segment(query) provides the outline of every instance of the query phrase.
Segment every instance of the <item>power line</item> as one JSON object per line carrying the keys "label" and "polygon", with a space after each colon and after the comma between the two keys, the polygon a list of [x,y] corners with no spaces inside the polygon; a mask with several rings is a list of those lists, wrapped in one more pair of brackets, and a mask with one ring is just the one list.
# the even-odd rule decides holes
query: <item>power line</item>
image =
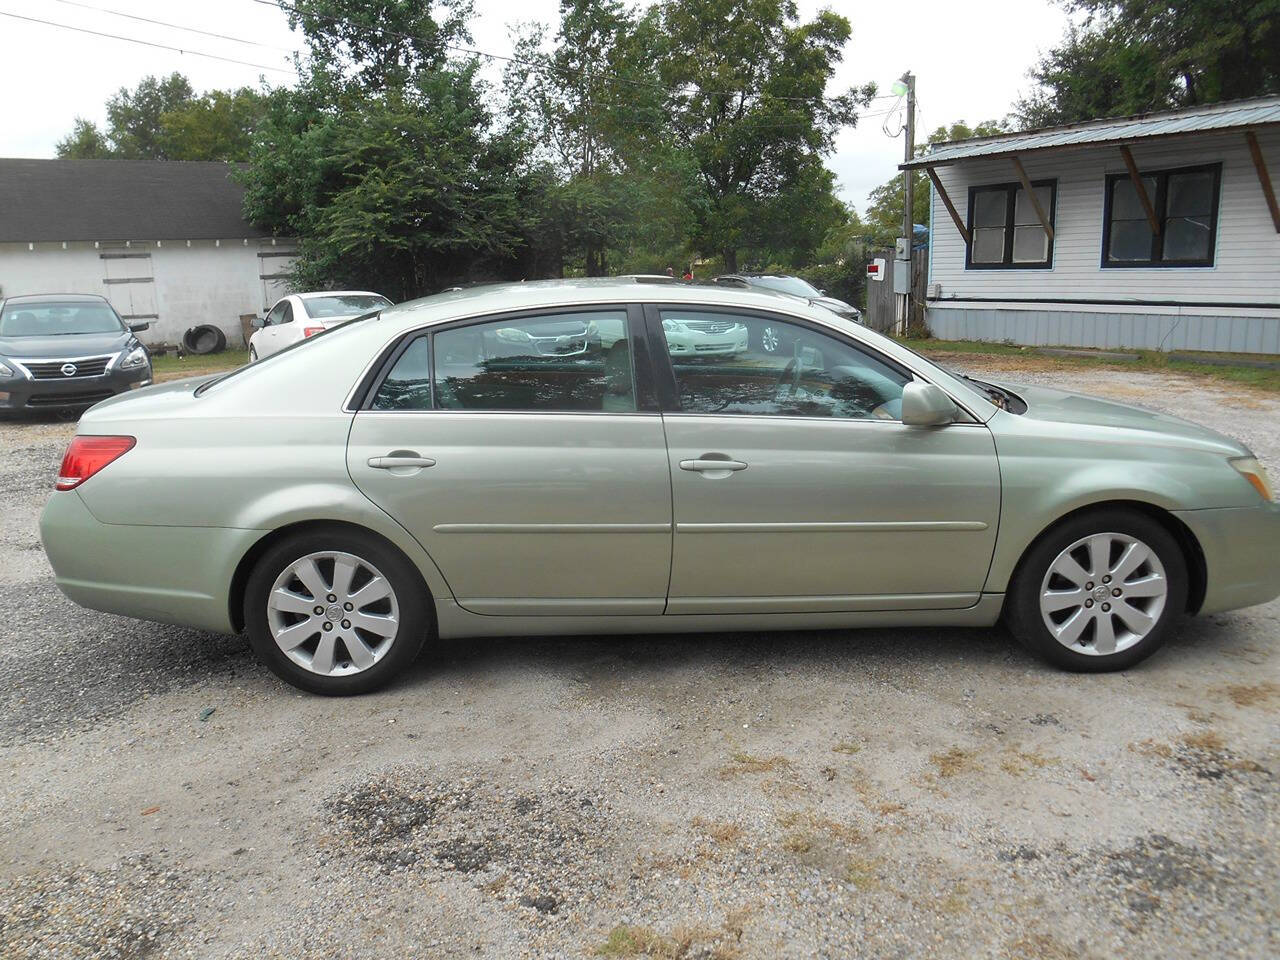
{"label": "power line", "polygon": [[282,52],[291,53],[292,49],[204,30],[197,28],[155,19],[120,11],[103,8],[73,0],[54,0],[57,2],[66,5],[139,22],[160,26],[208,37]]}
{"label": "power line", "polygon": [[0,11],[0,15],[27,22],[45,25],[89,35],[128,42],[153,48],[169,50],[183,54],[281,73],[293,73],[286,69],[163,44],[132,37],[75,26],[17,14],[6,11]]}

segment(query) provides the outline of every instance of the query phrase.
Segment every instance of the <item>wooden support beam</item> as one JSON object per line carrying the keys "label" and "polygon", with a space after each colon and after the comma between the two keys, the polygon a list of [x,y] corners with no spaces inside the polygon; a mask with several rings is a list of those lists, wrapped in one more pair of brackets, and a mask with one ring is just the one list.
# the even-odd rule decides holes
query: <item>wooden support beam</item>
{"label": "wooden support beam", "polygon": [[1160,236],[1160,229],[1159,222],[1152,203],[1148,195],[1131,152],[1127,145],[1121,145],[1120,150],[1124,159],[1129,175],[1154,235]]}
{"label": "wooden support beam", "polygon": [[1254,132],[1249,129],[1245,134],[1260,185],[1266,199],[1276,232],[1280,234],[1280,209],[1272,182],[1264,160],[1260,145]]}
{"label": "wooden support beam", "polygon": [[969,231],[960,217],[953,203],[932,167],[925,167],[926,171],[935,189],[941,198],[957,229],[964,240],[967,247],[971,245],[971,239]]}
{"label": "wooden support beam", "polygon": [[1042,226],[1050,242],[1054,241],[1054,231],[1047,213],[1043,208],[1038,198],[1019,158],[1015,155],[1011,159],[1023,188],[1029,197]]}

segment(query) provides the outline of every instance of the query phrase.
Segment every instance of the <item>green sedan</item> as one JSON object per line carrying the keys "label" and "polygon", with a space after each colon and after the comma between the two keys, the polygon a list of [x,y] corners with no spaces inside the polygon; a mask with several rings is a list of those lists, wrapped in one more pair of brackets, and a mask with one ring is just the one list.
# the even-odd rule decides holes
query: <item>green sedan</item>
{"label": "green sedan", "polygon": [[[1260,464],[1240,442],[1168,415],[1047,389],[986,383],[954,375],[894,342],[820,308],[770,292],[628,279],[499,285],[443,294],[359,317],[225,376],[157,385],[94,406],[81,420],[40,523],[59,588],[91,609],[216,631],[245,632],[259,657],[284,680],[318,694],[351,694],[375,689],[405,670],[428,640],[503,635],[771,630],[906,625],[992,626],[1001,617],[1033,652],[1064,669],[1095,671],[1128,668],[1157,650],[1178,617],[1260,604],[1280,594],[1280,513]],[[763,329],[785,332],[786,351],[759,350]],[[689,329],[706,332],[710,350],[684,335]],[[724,349],[717,331],[743,332]]]}

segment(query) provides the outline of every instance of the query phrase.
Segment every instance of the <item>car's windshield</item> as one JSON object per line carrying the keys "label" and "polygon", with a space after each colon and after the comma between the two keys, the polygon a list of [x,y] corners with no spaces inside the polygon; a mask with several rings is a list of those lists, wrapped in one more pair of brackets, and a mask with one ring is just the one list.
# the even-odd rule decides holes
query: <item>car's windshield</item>
{"label": "car's windshield", "polygon": [[306,298],[301,301],[309,317],[318,319],[357,315],[389,305],[390,301],[378,295],[367,295],[346,294]]}
{"label": "car's windshield", "polygon": [[805,281],[797,277],[783,276],[761,276],[749,278],[751,283],[784,293],[804,297],[813,297],[820,296],[819,291]]}
{"label": "car's windshield", "polygon": [[111,306],[104,302],[43,302],[6,304],[0,314],[0,337],[26,337],[123,332],[125,327]]}

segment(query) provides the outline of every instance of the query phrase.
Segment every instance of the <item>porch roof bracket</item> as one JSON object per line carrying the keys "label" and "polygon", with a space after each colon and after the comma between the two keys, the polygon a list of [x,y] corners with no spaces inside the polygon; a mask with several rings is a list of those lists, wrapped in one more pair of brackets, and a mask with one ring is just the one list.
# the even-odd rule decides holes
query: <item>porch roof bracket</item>
{"label": "porch roof bracket", "polygon": [[1054,231],[1048,216],[1035,192],[1024,168],[1018,156],[1014,155],[1011,159],[1023,188],[1026,192],[1032,203],[1035,212],[1050,242],[1054,241]]}
{"label": "porch roof bracket", "polygon": [[935,172],[934,166],[927,166],[925,169],[935,189],[945,206],[958,231],[964,240],[967,248],[971,243],[970,233],[957,211],[952,201]]}
{"label": "porch roof bracket", "polygon": [[1247,130],[1245,134],[1260,185],[1264,194],[1276,232],[1280,234],[1280,209],[1272,182],[1256,134],[1251,130]]}
{"label": "porch roof bracket", "polygon": [[1152,231],[1156,236],[1160,235],[1160,225],[1151,200],[1148,195],[1131,152],[1127,145],[1121,145],[1119,149],[1123,157],[1133,186],[1145,213]]}

